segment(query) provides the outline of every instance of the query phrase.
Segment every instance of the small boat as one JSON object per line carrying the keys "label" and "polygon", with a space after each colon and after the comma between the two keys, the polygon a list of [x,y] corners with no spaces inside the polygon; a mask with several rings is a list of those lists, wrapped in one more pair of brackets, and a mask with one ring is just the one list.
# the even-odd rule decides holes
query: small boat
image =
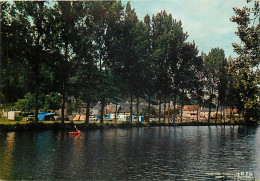
{"label": "small boat", "polygon": [[75,132],[70,132],[68,133],[72,136],[76,135],[80,135],[82,133],[79,131]]}
{"label": "small boat", "polygon": [[69,135],[73,136],[78,135],[82,134],[81,133],[76,127],[77,126],[74,126],[76,130],[77,131],[69,132]]}

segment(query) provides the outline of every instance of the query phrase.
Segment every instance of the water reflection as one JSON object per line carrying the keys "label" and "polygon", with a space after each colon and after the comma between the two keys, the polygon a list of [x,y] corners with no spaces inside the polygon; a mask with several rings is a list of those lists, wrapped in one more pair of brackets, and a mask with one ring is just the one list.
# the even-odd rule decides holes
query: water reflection
{"label": "water reflection", "polygon": [[257,129],[255,136],[254,134],[255,138],[255,148],[256,152],[253,159],[254,159],[254,163],[256,166],[256,170],[257,168],[258,172],[255,172],[255,176],[256,178],[260,178],[260,170],[259,172],[260,168],[260,129]]}
{"label": "water reflection", "polygon": [[10,132],[6,134],[6,139],[3,144],[3,147],[1,144],[0,155],[0,173],[1,179],[3,176],[3,179],[11,178],[12,174],[13,160],[13,155],[15,144],[15,140],[14,142],[15,136],[15,132]]}
{"label": "water reflection", "polygon": [[166,127],[119,129],[97,130],[83,132],[81,136],[71,136],[66,132],[45,131],[43,132],[12,132],[0,137],[0,179],[11,179],[60,180],[103,180],[153,180],[177,180],[182,179],[199,180],[223,178],[230,179],[240,176],[242,172],[252,173],[255,177],[260,178],[260,128],[254,128],[222,126],[216,127]]}

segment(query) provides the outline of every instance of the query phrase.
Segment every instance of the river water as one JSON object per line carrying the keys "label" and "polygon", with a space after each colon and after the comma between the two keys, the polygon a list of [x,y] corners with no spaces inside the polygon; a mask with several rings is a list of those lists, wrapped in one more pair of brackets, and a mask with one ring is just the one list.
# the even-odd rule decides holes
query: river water
{"label": "river water", "polygon": [[0,180],[182,180],[186,179],[193,180],[213,180],[220,179],[233,180],[238,178],[242,180],[249,180],[253,178],[260,179],[260,127],[251,128],[235,126],[191,127],[154,127],[119,129],[111,129],[84,131],[81,136],[70,136],[68,132],[60,131],[50,131],[32,132],[28,131],[16,132],[0,132]]}

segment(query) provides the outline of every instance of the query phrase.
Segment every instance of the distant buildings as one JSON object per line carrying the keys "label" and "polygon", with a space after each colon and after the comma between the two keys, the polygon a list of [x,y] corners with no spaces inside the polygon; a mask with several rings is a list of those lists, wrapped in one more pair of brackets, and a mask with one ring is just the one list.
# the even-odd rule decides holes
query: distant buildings
{"label": "distant buildings", "polygon": [[[200,107],[196,105],[184,105],[181,111],[181,105],[176,105],[176,113],[175,115],[180,122],[181,116],[183,121],[204,121],[208,120],[209,112],[209,108]],[[117,104],[110,103],[105,106],[103,116],[104,114],[104,120],[113,120],[117,119],[117,121],[129,121],[130,119],[130,103],[123,103],[121,102],[116,105]],[[95,121],[99,119],[100,119],[101,112],[101,105],[98,103],[90,109],[90,121]],[[145,118],[143,117],[148,115],[142,115],[144,112],[148,105],[144,104],[140,104],[138,107],[139,116],[143,116],[138,118],[140,121],[144,119]],[[166,115],[167,119],[169,115],[171,119],[174,114],[169,114],[168,113],[168,107],[173,113],[173,106],[172,102],[166,104]],[[137,121],[137,116],[135,115],[137,111],[136,109],[136,105],[137,104],[133,103],[133,112],[132,119],[133,121]],[[74,119],[72,120],[79,120],[83,121],[86,119],[85,114],[80,115],[76,115]],[[232,112],[230,109],[227,109],[223,111],[222,112],[223,115],[227,115],[231,113],[237,113],[237,111],[235,108]],[[215,117],[216,115],[216,109],[212,107],[211,112],[211,117]],[[158,110],[159,106],[157,105],[151,105],[156,111],[158,115]],[[162,103],[161,108],[161,117],[164,113],[163,114],[164,109],[164,106]],[[157,115],[156,117],[151,117],[151,120],[157,120],[158,116]],[[222,113],[221,112],[221,109],[219,107],[218,114]],[[181,113],[182,110],[182,115]],[[220,120],[220,115],[219,118]]]}
{"label": "distant buildings", "polygon": [[182,114],[183,119],[188,120],[193,120],[191,121],[197,120],[197,116],[199,119],[200,115],[200,110],[199,106],[193,105],[185,105],[183,108],[183,116]]}

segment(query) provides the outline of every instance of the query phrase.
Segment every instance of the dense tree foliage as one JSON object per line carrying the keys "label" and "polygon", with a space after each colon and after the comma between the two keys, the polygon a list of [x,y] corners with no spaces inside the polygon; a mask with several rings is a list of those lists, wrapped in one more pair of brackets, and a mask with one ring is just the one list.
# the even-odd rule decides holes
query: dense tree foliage
{"label": "dense tree foliage", "polygon": [[231,19],[231,21],[237,23],[238,27],[237,26],[238,31],[236,33],[240,39],[242,44],[241,45],[234,43],[233,45],[234,49],[239,56],[230,63],[230,69],[232,73],[236,79],[235,86],[239,93],[238,94],[241,103],[243,103],[243,111],[246,122],[256,121],[255,120],[259,121],[260,117],[260,73],[259,69],[260,57],[260,10],[259,1],[248,0],[248,3],[254,3],[252,8],[246,7],[241,9],[237,8],[234,8],[235,14]]}
{"label": "dense tree foliage", "polygon": [[[255,21],[256,26],[249,26],[251,21],[250,14],[251,10],[247,8],[240,10],[235,8],[236,16],[231,19],[239,25],[237,34],[244,44],[242,46],[234,45],[235,49],[240,56],[236,59],[226,59],[224,50],[220,48],[214,48],[207,54],[198,55],[198,50],[195,43],[187,42],[188,33],[183,31],[182,22],[174,19],[172,15],[162,11],[152,16],[146,15],[143,20],[139,19],[135,11],[128,2],[124,8],[120,1],[76,2],[60,2],[50,3],[43,1],[39,2],[1,2],[1,26],[0,47],[1,65],[0,103],[5,104],[17,102],[17,107],[29,112],[34,110],[35,122],[37,122],[38,109],[53,110],[62,109],[61,119],[64,123],[64,114],[65,102],[70,98],[83,101],[86,111],[86,124],[89,124],[90,107],[99,102],[101,106],[101,123],[103,123],[103,116],[105,105],[109,102],[113,102],[117,105],[121,101],[130,101],[130,121],[135,109],[135,115],[139,115],[139,105],[140,99],[148,102],[148,108],[144,111],[145,117],[149,122],[151,115],[157,114],[151,104],[157,103],[160,107],[157,115],[160,122],[170,118],[170,111],[166,104],[172,101],[174,105],[173,116],[175,118],[177,102],[182,109],[185,104],[195,104],[200,106],[236,108],[247,117],[252,118],[258,114],[255,108],[259,106],[259,21]],[[256,1],[254,10],[255,19],[259,18],[259,4]],[[79,109],[80,105],[74,105]],[[132,106],[136,104],[136,109]]]}
{"label": "dense tree foliage", "polygon": [[225,58],[225,54],[223,49],[216,48],[212,48],[207,57],[205,59],[205,75],[207,79],[206,84],[206,91],[209,98],[208,101],[209,111],[208,122],[209,122],[211,114],[211,110],[213,103],[213,99],[215,99],[217,103],[217,110],[219,105],[223,103],[222,99],[223,100],[225,96],[225,90],[223,90],[226,86],[221,84],[225,84],[224,80],[226,76],[224,74],[226,68],[225,67],[225,62],[226,62]]}

